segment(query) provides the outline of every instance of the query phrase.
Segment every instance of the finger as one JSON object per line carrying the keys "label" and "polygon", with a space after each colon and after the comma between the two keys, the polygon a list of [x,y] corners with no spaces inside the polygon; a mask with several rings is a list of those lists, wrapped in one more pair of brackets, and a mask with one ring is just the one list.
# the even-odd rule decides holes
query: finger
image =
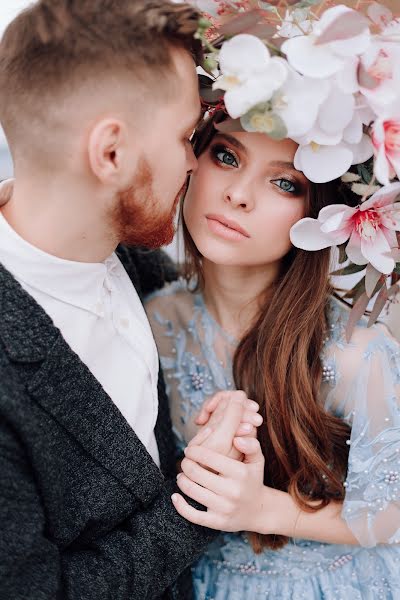
{"label": "finger", "polygon": [[260,407],[258,403],[252,400],[248,399],[247,400],[245,406],[245,407],[247,410],[251,410],[257,412],[259,411]]}
{"label": "finger", "polygon": [[243,470],[243,464],[235,459],[229,458],[215,451],[203,446],[194,446],[185,448],[185,458],[182,462],[182,466],[186,459],[190,461],[189,469],[192,469],[192,464],[196,465],[206,473],[214,476],[205,482],[197,480],[197,470],[193,477],[191,473],[185,472],[188,477],[218,494],[223,494],[224,479],[199,466],[202,465],[225,477],[236,478],[242,474]]}
{"label": "finger", "polygon": [[189,442],[188,446],[195,445],[200,445],[207,440],[207,439],[213,431],[214,430],[210,427],[204,427],[199,431],[193,439]]}
{"label": "finger", "polygon": [[184,474],[180,474],[177,479],[177,484],[180,490],[187,496],[211,510],[215,512],[223,512],[229,509],[226,499],[199,485],[188,478]]}
{"label": "finger", "polygon": [[221,529],[218,525],[217,521],[211,513],[204,511],[200,511],[194,508],[179,494],[176,493],[171,496],[171,498],[175,508],[180,515],[188,521],[201,526],[219,530]]}
{"label": "finger", "polygon": [[261,425],[263,423],[263,419],[261,415],[257,412],[252,411],[245,409],[242,416],[241,421],[241,422],[245,422],[255,426],[257,427]]}
{"label": "finger", "polygon": [[7,203],[11,198],[13,193],[14,185],[14,179],[9,179],[2,181],[0,184],[0,206],[1,206]]}
{"label": "finger", "polygon": [[228,443],[234,438],[239,425],[242,420],[244,404],[244,392],[233,392],[231,397],[224,410],[224,414],[219,424],[215,426],[214,433],[217,434]]}
{"label": "finger", "polygon": [[257,435],[257,428],[254,426],[248,423],[240,423],[239,427],[236,433],[236,436],[249,436],[256,437]]}
{"label": "finger", "polygon": [[224,478],[217,473],[209,470],[202,465],[187,458],[182,461],[181,467],[182,471],[189,479],[198,484],[219,495],[223,495],[225,486]]}
{"label": "finger", "polygon": [[195,420],[195,424],[201,425],[206,424],[209,418],[211,413],[215,411],[221,401],[222,400],[226,400],[228,396],[229,392],[224,391],[222,392],[218,392],[204,403],[199,414]]}
{"label": "finger", "polygon": [[243,462],[248,464],[253,463],[263,462],[264,458],[259,441],[254,438],[250,438],[236,437],[233,442],[235,447],[242,453],[244,454],[244,458]]}
{"label": "finger", "polygon": [[[205,425],[208,421],[210,417],[211,413],[215,411],[222,400],[228,400],[230,392],[219,392],[205,402],[201,409],[200,414],[195,418],[195,423],[199,425]],[[257,413],[259,410],[259,405],[255,401],[245,398],[245,410],[248,411]]]}

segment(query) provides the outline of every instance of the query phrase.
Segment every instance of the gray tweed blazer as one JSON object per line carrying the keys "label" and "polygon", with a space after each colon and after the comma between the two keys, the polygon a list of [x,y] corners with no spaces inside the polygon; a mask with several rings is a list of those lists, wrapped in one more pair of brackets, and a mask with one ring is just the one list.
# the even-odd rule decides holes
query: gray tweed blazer
{"label": "gray tweed blazer", "polygon": [[[181,519],[172,506],[170,495],[175,490],[174,469],[174,450],[167,400],[161,375],[159,382],[159,417],[156,430],[161,462],[161,472],[102,387],[69,346],[44,310],[20,286],[7,270],[0,265],[0,600],[137,600],[158,599],[189,600],[192,595],[188,567],[199,555],[215,533],[195,526]],[[119,255],[139,294],[145,294],[175,276],[169,261],[159,253],[119,248]]]}

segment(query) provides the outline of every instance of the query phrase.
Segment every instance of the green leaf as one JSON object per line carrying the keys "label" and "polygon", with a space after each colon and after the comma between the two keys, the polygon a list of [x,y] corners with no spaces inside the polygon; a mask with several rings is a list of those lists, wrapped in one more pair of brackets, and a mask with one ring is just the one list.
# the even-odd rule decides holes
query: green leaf
{"label": "green leaf", "polygon": [[356,302],[359,297],[364,293],[365,293],[365,278],[363,277],[353,288],[347,291],[344,295],[345,298],[349,298],[353,300],[353,303]]}
{"label": "green leaf", "polygon": [[320,3],[322,1],[320,0],[301,0],[294,5],[294,8],[308,8],[312,6],[314,6]]}
{"label": "green leaf", "polygon": [[389,298],[388,294],[387,285],[383,286],[378,295],[373,308],[370,315],[368,323],[368,327],[371,327],[375,323]]}
{"label": "green leaf", "polygon": [[349,318],[347,323],[345,332],[347,342],[349,343],[355,326],[364,314],[367,308],[369,301],[369,299],[365,291],[358,298],[351,310]]}
{"label": "green leaf", "polygon": [[362,179],[364,183],[369,184],[370,184],[373,176],[372,172],[364,165],[366,164],[359,164],[361,165],[357,165],[357,168],[358,172]]}
{"label": "green leaf", "polygon": [[342,264],[348,260],[347,253],[346,255],[345,245],[343,244],[339,246],[338,245],[339,253],[339,264]]}
{"label": "green leaf", "polygon": [[281,117],[269,110],[260,110],[262,105],[259,105],[240,118],[243,129],[249,132],[255,132],[264,133],[273,139],[278,140],[284,140],[287,136],[287,129],[285,124]]}
{"label": "green leaf", "polygon": [[366,269],[366,265],[356,265],[352,263],[348,265],[331,273],[332,276],[341,276],[354,274],[362,271]]}

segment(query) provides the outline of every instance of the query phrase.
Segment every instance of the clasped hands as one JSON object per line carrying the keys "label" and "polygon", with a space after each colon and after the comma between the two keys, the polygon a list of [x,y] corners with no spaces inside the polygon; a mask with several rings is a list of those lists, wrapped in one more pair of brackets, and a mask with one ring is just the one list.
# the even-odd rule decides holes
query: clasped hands
{"label": "clasped hands", "polygon": [[257,518],[262,508],[263,500],[264,458],[256,434],[256,429],[262,422],[262,418],[258,413],[258,404],[248,399],[245,393],[241,391],[221,392],[206,402],[196,420],[197,424],[203,426],[185,450],[185,456],[181,464],[182,473],[178,474],[177,485],[182,492],[205,507],[206,511],[197,510],[186,501],[178,492],[172,496],[175,507],[181,516],[193,523],[214,529],[226,531],[259,531]]}

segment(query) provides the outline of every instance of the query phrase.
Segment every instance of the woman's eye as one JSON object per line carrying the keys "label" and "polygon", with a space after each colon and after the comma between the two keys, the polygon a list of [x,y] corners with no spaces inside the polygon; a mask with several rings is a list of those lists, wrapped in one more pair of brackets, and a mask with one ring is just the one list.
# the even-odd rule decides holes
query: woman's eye
{"label": "woman's eye", "polygon": [[295,185],[290,180],[282,178],[283,179],[278,179],[271,182],[278,186],[282,191],[290,193],[296,193],[297,189]]}
{"label": "woman's eye", "polygon": [[238,167],[238,164],[235,155],[228,151],[229,150],[215,148],[217,149],[214,150],[214,154],[217,160],[225,165],[230,166]]}

